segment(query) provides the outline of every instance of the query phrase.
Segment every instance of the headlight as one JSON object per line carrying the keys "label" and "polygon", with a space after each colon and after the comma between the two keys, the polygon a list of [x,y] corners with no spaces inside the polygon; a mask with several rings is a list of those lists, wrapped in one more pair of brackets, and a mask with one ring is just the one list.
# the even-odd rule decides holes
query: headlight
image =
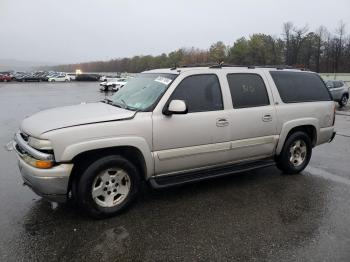
{"label": "headlight", "polygon": [[40,150],[53,150],[51,142],[49,140],[45,140],[39,139],[33,137],[29,137],[28,140],[28,144],[34,148]]}

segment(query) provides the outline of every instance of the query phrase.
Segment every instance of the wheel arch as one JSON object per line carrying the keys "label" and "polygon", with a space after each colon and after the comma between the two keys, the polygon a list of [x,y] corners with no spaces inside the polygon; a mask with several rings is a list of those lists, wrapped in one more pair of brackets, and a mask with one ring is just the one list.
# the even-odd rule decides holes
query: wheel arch
{"label": "wheel arch", "polygon": [[293,133],[297,131],[302,131],[309,135],[313,147],[317,145],[317,142],[319,126],[317,119],[310,118],[310,119],[295,120],[285,123],[282,128],[279,139],[276,149],[276,155],[279,155],[281,152],[285,142],[288,137]]}
{"label": "wheel arch", "polygon": [[73,180],[80,177],[85,170],[93,161],[98,159],[104,156],[113,155],[119,155],[125,158],[135,165],[139,171],[143,180],[147,179],[147,164],[143,154],[140,149],[134,146],[115,146],[111,147],[94,149],[82,152],[78,154],[72,159],[73,167],[70,177],[69,182],[69,191],[71,188]]}

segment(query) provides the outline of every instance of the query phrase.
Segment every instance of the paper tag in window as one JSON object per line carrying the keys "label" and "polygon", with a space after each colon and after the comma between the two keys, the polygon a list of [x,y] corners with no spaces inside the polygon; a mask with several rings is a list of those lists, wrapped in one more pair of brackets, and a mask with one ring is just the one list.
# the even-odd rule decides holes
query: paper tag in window
{"label": "paper tag in window", "polygon": [[158,76],[154,81],[161,83],[165,85],[166,85],[170,84],[172,80],[168,78],[160,76]]}

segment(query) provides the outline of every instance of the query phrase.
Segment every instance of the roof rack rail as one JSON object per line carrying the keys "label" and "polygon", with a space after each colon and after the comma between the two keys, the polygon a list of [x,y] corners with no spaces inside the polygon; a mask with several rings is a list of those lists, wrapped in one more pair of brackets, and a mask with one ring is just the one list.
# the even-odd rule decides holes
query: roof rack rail
{"label": "roof rack rail", "polygon": [[179,65],[181,66],[175,65],[175,66],[171,68],[171,70],[175,70],[179,68],[199,67],[208,67],[214,69],[228,67],[244,67],[249,69],[264,68],[268,68],[280,70],[289,69],[293,69],[302,71],[306,71],[308,69],[304,68],[297,68],[292,66],[286,65],[245,65],[227,64],[226,64],[222,62],[220,63],[214,63],[216,64],[210,63],[201,63],[197,64]]}
{"label": "roof rack rail", "polygon": [[198,64],[191,64],[178,66],[182,68],[193,67],[210,67],[215,65],[217,64],[209,63],[200,63]]}

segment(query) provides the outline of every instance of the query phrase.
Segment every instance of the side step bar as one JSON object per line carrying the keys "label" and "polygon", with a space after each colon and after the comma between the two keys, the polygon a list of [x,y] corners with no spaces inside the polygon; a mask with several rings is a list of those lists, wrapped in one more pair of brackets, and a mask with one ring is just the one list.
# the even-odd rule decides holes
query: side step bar
{"label": "side step bar", "polygon": [[218,167],[202,170],[170,175],[159,176],[151,177],[149,181],[153,188],[162,188],[190,183],[194,182],[228,175],[247,171],[260,168],[271,166],[275,165],[275,161],[272,159],[268,159],[264,160],[259,160],[259,161],[243,163],[225,166]]}

